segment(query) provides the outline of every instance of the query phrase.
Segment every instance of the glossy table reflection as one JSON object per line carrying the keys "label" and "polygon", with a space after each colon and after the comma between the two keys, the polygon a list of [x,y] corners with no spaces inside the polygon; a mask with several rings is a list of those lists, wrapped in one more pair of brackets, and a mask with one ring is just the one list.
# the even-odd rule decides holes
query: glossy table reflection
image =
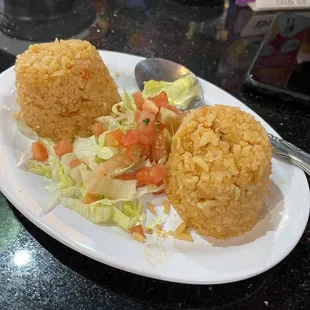
{"label": "glossy table reflection", "polygon": [[[310,152],[310,109],[294,103],[286,103],[276,98],[269,98],[243,89],[244,74],[273,16],[270,12],[254,16],[250,10],[238,8],[226,1],[218,6],[202,6],[191,8],[172,0],[162,1],[152,0],[80,1],[72,1],[71,7],[53,6],[48,15],[29,6],[17,6],[12,10],[12,1],[0,1],[0,72],[14,64],[16,54],[21,52],[33,41],[44,41],[59,38],[77,37],[91,41],[98,48],[136,54],[148,57],[162,57],[184,64],[196,74],[223,88],[237,97],[248,105],[266,120],[286,139]],[[222,309],[305,309],[309,306],[310,272],[309,243],[310,239],[309,224],[301,240],[292,253],[279,265],[259,276],[233,284],[210,286],[193,286],[168,283],[137,276],[114,269],[94,261],[67,248],[38,229],[22,215],[0,194],[0,309],[12,310],[25,309]]]}

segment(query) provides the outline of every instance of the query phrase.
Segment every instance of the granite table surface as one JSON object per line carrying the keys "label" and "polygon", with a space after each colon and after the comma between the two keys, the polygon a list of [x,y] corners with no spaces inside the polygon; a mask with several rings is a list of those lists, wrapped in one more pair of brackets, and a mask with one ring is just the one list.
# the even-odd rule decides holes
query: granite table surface
{"label": "granite table surface", "polygon": [[[243,87],[244,75],[272,20],[274,12],[262,13],[256,15],[247,8],[238,8],[230,1],[198,1],[198,6],[190,6],[179,1],[135,0],[94,1],[82,0],[54,1],[12,1],[0,0],[0,73],[14,64],[16,55],[22,52],[33,42],[51,41],[56,38],[78,38],[88,40],[100,49],[130,53],[147,57],[161,57],[184,64],[199,76],[217,85],[238,98],[260,115],[286,139],[310,153],[310,108],[295,102],[289,102],[276,97],[268,97]],[[68,248],[43,232],[24,217],[0,194],[0,310],[39,309],[112,309],[268,309],[310,309],[310,257],[309,252],[310,230],[308,225],[299,243],[291,253],[275,267],[258,276],[232,284],[200,286],[168,283],[135,275],[109,267],[86,257]]]}

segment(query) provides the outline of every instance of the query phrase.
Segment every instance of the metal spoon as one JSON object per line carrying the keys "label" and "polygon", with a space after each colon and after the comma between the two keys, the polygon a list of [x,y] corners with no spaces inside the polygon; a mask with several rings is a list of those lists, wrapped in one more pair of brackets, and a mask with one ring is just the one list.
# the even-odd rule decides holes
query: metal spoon
{"label": "metal spoon", "polygon": [[[189,91],[190,95],[185,99],[186,103],[183,108],[187,110],[201,107],[206,105],[204,101],[203,91],[202,90],[198,80],[194,74],[184,66],[168,60],[153,58],[140,61],[135,68],[135,76],[137,84],[140,90],[143,90],[145,81],[154,80],[172,82],[186,75],[191,74],[196,80],[196,81]],[[268,134],[273,148],[273,154],[299,167],[310,176],[310,154],[303,151],[294,145],[282,139],[276,137],[271,134]]]}

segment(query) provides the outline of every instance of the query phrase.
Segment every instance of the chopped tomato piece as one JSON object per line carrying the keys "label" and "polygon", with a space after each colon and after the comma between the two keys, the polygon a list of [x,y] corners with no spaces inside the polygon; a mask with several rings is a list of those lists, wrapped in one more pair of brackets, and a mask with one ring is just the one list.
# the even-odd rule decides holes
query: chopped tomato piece
{"label": "chopped tomato piece", "polygon": [[166,108],[169,104],[168,97],[165,91],[162,91],[161,93],[154,97],[150,97],[149,99],[154,102],[155,102],[160,109],[160,107],[164,107]]}
{"label": "chopped tomato piece", "polygon": [[131,130],[127,130],[127,132],[122,136],[121,140],[121,144],[125,146],[134,145],[138,143],[139,132]]}
{"label": "chopped tomato piece", "polygon": [[141,111],[137,111],[136,113],[135,111],[135,121],[139,121],[138,120],[141,114]]}
{"label": "chopped tomato piece", "polygon": [[48,159],[48,153],[46,148],[44,144],[40,142],[34,142],[33,141],[32,146],[33,159],[37,161],[44,161]]}
{"label": "chopped tomato piece", "polygon": [[175,106],[169,105],[168,104],[167,109],[168,109],[173,112],[177,114],[181,114],[182,112],[178,110]]}
{"label": "chopped tomato piece", "polygon": [[143,145],[141,146],[149,147],[150,145],[152,140],[151,137],[145,136],[147,135],[139,134],[138,139],[138,144]]}
{"label": "chopped tomato piece", "polygon": [[83,203],[88,204],[92,203],[98,200],[98,195],[93,194],[89,193],[87,193],[87,194],[83,200]]}
{"label": "chopped tomato piece", "polygon": [[142,225],[140,225],[142,224],[130,227],[130,231],[132,234],[136,232],[137,233],[138,233],[145,238],[146,238]]}
{"label": "chopped tomato piece", "polygon": [[166,176],[166,170],[164,165],[160,164],[161,165],[156,165],[152,167],[145,167],[141,169],[136,173],[136,177],[138,181],[139,181],[143,184],[148,185],[150,184],[157,185],[161,182],[163,182],[163,181]]}
{"label": "chopped tomato piece", "polygon": [[62,156],[65,154],[73,152],[73,147],[72,143],[67,140],[61,140],[59,143],[54,145],[54,150],[57,156],[61,157]]}
{"label": "chopped tomato piece", "polygon": [[152,143],[152,135],[148,136],[147,136],[143,134],[139,134],[138,143],[138,144],[142,146],[144,155],[148,156],[150,152],[150,148]]}
{"label": "chopped tomato piece", "polygon": [[154,114],[147,110],[142,110],[138,119],[138,124],[142,124],[146,125],[154,123],[155,117],[156,117],[155,114]]}
{"label": "chopped tomato piece", "polygon": [[154,195],[158,195],[167,193],[165,191],[165,189],[163,189],[157,192],[151,193]]}
{"label": "chopped tomato piece", "polygon": [[145,154],[145,149],[140,145],[136,144],[134,145],[130,145],[125,148],[125,151],[128,157],[128,160],[130,160],[132,164],[133,163],[139,161],[144,154]]}
{"label": "chopped tomato piece", "polygon": [[108,160],[104,162],[99,164],[96,170],[100,175],[106,175],[116,169],[120,168],[124,168],[132,164],[133,162],[130,158],[126,152],[120,152],[116,154]]}
{"label": "chopped tomato piece", "polygon": [[98,137],[99,136],[105,131],[106,131],[106,128],[103,126],[104,125],[98,122],[97,122],[91,126],[92,133],[96,136]]}
{"label": "chopped tomato piece", "polygon": [[135,103],[138,109],[139,107],[139,110],[142,106],[144,102],[144,99],[142,94],[141,91],[138,91],[134,93],[133,96]]}
{"label": "chopped tomato piece", "polygon": [[138,132],[143,135],[149,137],[153,135],[155,129],[154,125],[155,115],[149,111],[143,110],[140,114],[138,121],[139,126],[138,127]]}
{"label": "chopped tomato piece", "polygon": [[120,175],[116,176],[117,179],[124,180],[135,180],[136,178],[136,174],[134,173],[127,173]]}
{"label": "chopped tomato piece", "polygon": [[137,129],[140,134],[148,137],[152,137],[152,136],[154,133],[155,129],[154,124],[150,124],[150,123],[148,124],[140,124],[138,128],[139,129]]}
{"label": "chopped tomato piece", "polygon": [[75,158],[71,160],[69,164],[70,168],[72,169],[80,165],[82,162],[80,159],[76,158]]}
{"label": "chopped tomato piece", "polygon": [[119,129],[117,129],[117,130],[109,132],[108,131],[105,135],[105,142],[104,142],[106,146],[118,146],[122,143],[121,142],[123,136],[123,132]]}
{"label": "chopped tomato piece", "polygon": [[145,100],[143,105],[142,106],[142,110],[146,110],[156,115],[158,113],[159,109],[159,108],[156,104],[156,103],[152,101],[147,99],[148,100]]}
{"label": "chopped tomato piece", "polygon": [[165,156],[166,156],[168,151],[168,147],[167,140],[163,133],[159,131],[156,131],[154,135],[154,138],[151,150],[151,160],[157,162]]}

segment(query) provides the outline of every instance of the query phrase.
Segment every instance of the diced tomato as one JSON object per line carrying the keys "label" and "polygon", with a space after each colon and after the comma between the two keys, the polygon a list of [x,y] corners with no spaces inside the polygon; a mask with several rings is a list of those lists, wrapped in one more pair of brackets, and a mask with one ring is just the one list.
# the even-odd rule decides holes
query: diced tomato
{"label": "diced tomato", "polygon": [[70,168],[72,169],[80,165],[82,162],[80,159],[76,158],[75,158],[71,160],[69,164]]}
{"label": "diced tomato", "polygon": [[101,175],[106,175],[116,169],[120,168],[124,168],[132,164],[133,162],[130,158],[126,152],[120,152],[116,154],[108,160],[104,162],[99,164],[96,170],[97,173]]}
{"label": "diced tomato", "polygon": [[134,93],[133,96],[135,103],[138,109],[139,107],[139,110],[142,106],[144,102],[144,99],[142,94],[141,91],[138,91]]}
{"label": "diced tomato", "polygon": [[33,141],[32,146],[33,159],[37,161],[44,161],[48,159],[48,153],[46,148],[44,144],[39,142],[34,142]]}
{"label": "diced tomato", "polygon": [[164,165],[160,164],[161,165],[156,165],[152,167],[145,167],[141,169],[136,173],[136,177],[138,181],[139,181],[143,184],[147,185],[151,184],[156,185],[163,181],[166,176],[166,170]]}
{"label": "diced tomato", "polygon": [[143,125],[153,124],[156,116],[154,116],[156,115],[147,110],[142,110],[137,122],[139,123],[137,124],[145,124]]}
{"label": "diced tomato", "polygon": [[138,144],[140,144],[142,146],[148,147],[150,146],[152,141],[152,137],[149,137],[142,134],[139,134],[138,139]]}
{"label": "diced tomato", "polygon": [[152,113],[146,110],[144,110],[140,113],[139,117],[138,122],[139,125],[137,131],[141,134],[149,137],[153,135],[155,129],[154,125],[155,115]]}
{"label": "diced tomato", "polygon": [[93,194],[89,193],[87,193],[87,194],[83,200],[83,203],[88,204],[92,203],[98,200],[98,195]]}
{"label": "diced tomato", "polygon": [[140,134],[148,137],[152,137],[155,131],[154,123],[152,123],[147,124],[140,124],[137,129]]}
{"label": "diced tomato", "polygon": [[67,140],[61,140],[59,143],[54,145],[54,150],[57,156],[61,157],[62,156],[65,154],[73,152],[73,147],[72,143]]}
{"label": "diced tomato", "polygon": [[108,146],[119,146],[121,145],[121,141],[123,136],[123,132],[119,129],[113,131],[105,133],[105,145]]}
{"label": "diced tomato", "polygon": [[159,109],[159,108],[156,104],[156,103],[152,101],[147,99],[148,100],[145,100],[143,105],[142,106],[142,110],[146,110],[156,115],[158,113]]}
{"label": "diced tomato", "polygon": [[149,137],[153,135],[155,129],[154,125],[155,115],[152,113],[146,110],[143,110],[140,115],[138,121],[139,126],[138,127],[138,132],[143,135]]}
{"label": "diced tomato", "polygon": [[141,111],[137,111],[136,113],[135,111],[135,121],[138,121],[139,117],[140,117]]}
{"label": "diced tomato", "polygon": [[131,130],[127,130],[127,132],[122,136],[121,140],[121,144],[124,146],[134,145],[138,143],[139,132]]}
{"label": "diced tomato", "polygon": [[145,150],[141,145],[137,144],[133,145],[130,145],[126,147],[125,146],[125,151],[128,157],[128,161],[129,160],[132,162],[130,163],[134,163],[140,160],[143,155],[145,154]]}
{"label": "diced tomato", "polygon": [[167,109],[168,109],[172,111],[177,114],[181,114],[182,112],[178,110],[175,106],[169,105],[168,104]]}
{"label": "diced tomato", "polygon": [[165,156],[167,155],[168,150],[168,146],[166,137],[160,131],[156,131],[154,135],[154,138],[151,149],[151,160],[157,162]]}
{"label": "diced tomato", "polygon": [[145,238],[146,238],[146,236],[143,229],[142,225],[140,225],[142,224],[130,227],[130,232],[132,233],[136,233],[134,232],[138,233]]}
{"label": "diced tomato", "polygon": [[97,122],[91,126],[92,133],[96,136],[98,137],[99,136],[105,131],[106,131],[106,128],[103,126],[104,125],[98,122]]}
{"label": "diced tomato", "polygon": [[116,176],[117,179],[124,180],[135,180],[136,178],[136,174],[134,173],[127,173],[120,175]]}
{"label": "diced tomato", "polygon": [[161,107],[165,107],[166,108],[169,104],[168,97],[165,91],[162,91],[161,93],[154,97],[147,98],[156,103],[159,108]]}
{"label": "diced tomato", "polygon": [[163,189],[157,192],[154,192],[151,194],[155,195],[159,195],[167,193],[165,191],[165,189]]}
{"label": "diced tomato", "polygon": [[142,146],[144,152],[143,153],[144,155],[149,156],[151,144],[152,144],[152,139],[153,141],[152,135],[148,136],[142,135],[144,134],[139,134],[139,137],[138,144]]}

